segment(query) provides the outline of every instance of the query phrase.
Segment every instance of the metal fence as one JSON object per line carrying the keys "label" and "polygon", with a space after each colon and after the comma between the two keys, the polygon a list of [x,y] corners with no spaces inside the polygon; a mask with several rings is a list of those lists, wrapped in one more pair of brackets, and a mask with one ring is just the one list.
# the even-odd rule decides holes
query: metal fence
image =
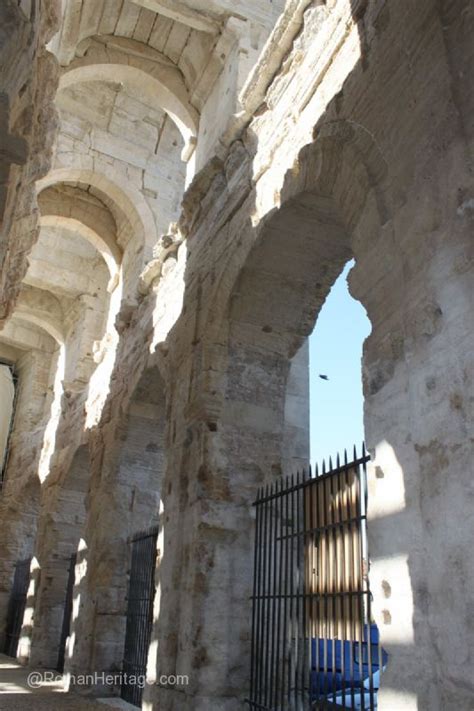
{"label": "metal fence", "polygon": [[75,569],[77,558],[77,554],[75,553],[70,556],[69,563],[67,584],[63,618],[59,648],[57,667],[58,671],[63,672],[65,659],[66,645],[71,629],[71,622],[73,603],[73,597],[75,577]]}
{"label": "metal fence", "polygon": [[30,572],[31,558],[18,561],[15,565],[13,584],[8,606],[5,641],[4,653],[12,657],[16,657],[27,599],[30,576]]}
{"label": "metal fence", "polygon": [[130,703],[140,707],[146,675],[147,659],[153,620],[153,604],[155,588],[154,581],[158,527],[156,526],[133,536],[130,541],[132,547],[131,556],[131,566],[128,596],[125,643],[123,665],[123,681],[121,691],[121,698]]}
{"label": "metal fence", "polygon": [[6,366],[10,369],[14,388],[14,392],[12,406],[12,412],[8,428],[8,432],[5,451],[3,457],[3,461],[0,461],[0,490],[2,489],[5,482],[5,477],[10,454],[11,437],[13,430],[15,419],[15,415],[18,397],[18,392],[19,388],[18,381],[18,375],[14,365],[6,361],[0,360],[0,365]]}
{"label": "metal fence", "polygon": [[368,556],[366,526],[367,489],[366,480],[366,464],[369,459],[363,448],[359,458],[355,449],[351,462],[347,456],[319,472],[292,476],[260,489],[256,501],[256,527],[252,613],[251,671],[249,708],[262,710],[357,709],[372,711],[377,708],[377,695],[381,674],[387,662],[387,656],[379,643],[378,631],[371,614],[371,598],[368,582]]}

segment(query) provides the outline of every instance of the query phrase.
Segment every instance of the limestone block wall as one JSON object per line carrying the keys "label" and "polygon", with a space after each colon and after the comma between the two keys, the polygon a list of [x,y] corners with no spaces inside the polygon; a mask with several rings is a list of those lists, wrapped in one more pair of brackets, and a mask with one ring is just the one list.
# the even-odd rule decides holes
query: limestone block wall
{"label": "limestone block wall", "polygon": [[37,237],[37,215],[35,207],[34,182],[45,174],[49,167],[51,144],[54,137],[56,125],[55,112],[52,101],[57,84],[57,72],[55,59],[45,49],[46,44],[56,30],[58,22],[58,3],[54,0],[48,0],[40,5],[37,1],[29,3],[19,3],[12,0],[6,0],[1,9],[0,76],[1,175],[0,180],[0,252],[1,278],[0,285],[1,303],[0,319],[2,323],[10,313],[22,278],[26,270],[26,256]]}
{"label": "limestone block wall", "polygon": [[185,164],[180,158],[184,142],[177,128],[170,118],[146,105],[146,98],[130,95],[118,85],[111,85],[100,82],[90,82],[62,90],[59,98],[61,109],[61,129],[55,153],[55,168],[70,168],[92,169],[111,177],[115,174],[141,191],[155,218],[157,234],[167,233],[169,224],[177,219],[180,201],[184,186]]}
{"label": "limestone block wall", "polygon": [[32,629],[22,629],[22,645],[19,651],[20,658],[28,660],[32,665],[53,668],[57,667],[60,651],[61,632],[66,611],[65,602],[71,556],[77,552],[86,514],[86,497],[89,486],[90,467],[88,447],[82,444],[76,449],[66,476],[60,486],[54,487],[47,497],[43,495],[47,503],[43,505],[39,521],[38,539],[41,543],[41,548],[36,550],[39,562],[39,572],[36,596],[31,602],[33,610],[31,618]]}
{"label": "limestone block wall", "polygon": [[[467,255],[470,233],[467,197],[473,189],[469,174],[470,136],[464,126],[469,97],[460,106],[442,14],[431,2],[397,4],[336,2],[309,8],[293,48],[267,92],[266,106],[221,163],[210,165],[189,189],[181,224],[187,231],[189,253],[183,311],[168,340],[174,366],[169,387],[170,425],[177,434],[170,446],[163,512],[174,512],[163,531],[159,577],[160,605],[157,611],[158,669],[163,673],[189,673],[192,683],[185,689],[148,689],[148,703],[165,708],[240,709],[247,677],[248,609],[251,552],[249,503],[257,485],[279,470],[284,403],[289,360],[311,330],[320,305],[346,260],[355,254],[350,292],[366,306],[373,329],[364,351],[366,436],[375,458],[370,506],[371,576],[378,623],[390,660],[379,699],[381,709],[469,708],[472,697],[468,660],[457,652],[471,646],[467,610],[472,519],[461,511],[461,491],[469,492],[465,398],[470,387],[471,356],[466,348],[466,326],[472,306],[472,272]],[[454,598],[447,593],[445,571],[455,566],[463,583]],[[450,512],[457,511],[456,524],[447,530]],[[232,635],[223,622],[232,619]],[[448,366],[451,377],[440,381]]]}
{"label": "limestone block wall", "polygon": [[[68,671],[75,673],[86,667],[117,670],[121,668],[125,639],[126,605],[130,559],[129,537],[135,533],[157,523],[159,519],[162,479],[165,467],[165,401],[158,369],[149,366],[137,381],[134,377],[134,392],[129,390],[131,383],[121,382],[121,391],[115,393],[115,404],[122,403],[111,418],[109,427],[96,439],[99,432],[93,434],[91,485],[93,497],[89,497],[88,518],[83,534],[86,548],[81,555],[78,571],[83,560],[87,560],[87,573],[81,580],[81,596],[76,617],[73,621],[74,646],[67,664]],[[105,685],[95,689],[96,693],[108,695],[118,690]],[[135,372],[140,374],[140,366]]]}
{"label": "limestone block wall", "polygon": [[55,344],[51,338],[38,332],[36,341],[33,346],[31,329],[19,324],[15,329],[11,320],[2,334],[3,339],[13,335],[16,343],[23,336],[23,343],[30,342],[30,349],[22,353],[11,353],[15,358],[15,365],[18,376],[18,389],[14,424],[9,443],[9,454],[2,491],[0,510],[3,534],[1,548],[0,587],[0,644],[3,643],[4,628],[15,562],[32,556],[35,544],[36,527],[39,505],[39,486],[38,471],[43,444],[45,429],[51,405],[51,393],[57,357]]}
{"label": "limestone block wall", "polygon": [[310,463],[310,426],[309,415],[310,409],[309,394],[310,390],[309,377],[309,345],[307,340],[292,360],[287,380],[284,413],[284,441],[282,447],[282,472],[286,474],[307,471]]}

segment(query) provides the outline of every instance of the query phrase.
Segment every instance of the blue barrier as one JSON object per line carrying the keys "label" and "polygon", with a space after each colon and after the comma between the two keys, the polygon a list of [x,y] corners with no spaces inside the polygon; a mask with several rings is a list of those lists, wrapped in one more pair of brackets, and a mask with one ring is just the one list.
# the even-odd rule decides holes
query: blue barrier
{"label": "blue barrier", "polygon": [[[387,652],[380,648],[378,627],[373,623],[370,627],[370,641],[356,642],[338,640],[312,639],[311,678],[311,701],[320,700],[327,700],[334,704],[343,708],[354,709],[377,709],[377,694],[380,684],[381,673],[385,670],[388,658]],[[371,664],[374,704],[371,707],[370,690],[370,669],[369,660]]]}

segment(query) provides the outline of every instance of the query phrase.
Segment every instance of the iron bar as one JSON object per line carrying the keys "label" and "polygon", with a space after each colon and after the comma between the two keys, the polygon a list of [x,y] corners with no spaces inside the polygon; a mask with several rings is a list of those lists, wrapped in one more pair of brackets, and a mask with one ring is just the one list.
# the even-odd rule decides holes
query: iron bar
{"label": "iron bar", "polygon": [[69,557],[69,562],[67,582],[64,609],[59,650],[58,655],[57,670],[62,673],[64,669],[66,641],[70,634],[71,619],[73,604],[73,594],[75,578],[75,567],[78,554],[74,553]]}
{"label": "iron bar", "polygon": [[[253,698],[255,678],[254,679],[256,662],[259,658],[258,649],[258,641],[256,638],[256,629],[258,616],[257,605],[252,605],[251,660],[250,696]],[[256,514],[255,532],[254,555],[253,588],[253,599],[256,599],[258,587],[259,560],[259,556],[261,549],[259,537],[259,524],[261,517],[261,511],[260,507],[256,507]]]}
{"label": "iron bar", "polygon": [[145,679],[149,645],[153,621],[153,604],[155,588],[154,579],[158,526],[136,533],[128,539],[131,546],[131,565],[127,603],[127,611],[123,666],[124,678],[121,689],[121,698],[140,708],[143,692],[143,680]]}
{"label": "iron bar", "polygon": [[[264,680],[264,667],[266,659],[265,636],[265,601],[263,598],[261,606],[261,653],[258,696],[258,700],[260,703],[266,699],[263,698],[265,689]],[[262,591],[265,591],[267,575],[267,563],[268,541],[268,503],[266,499],[268,495],[269,487],[268,484],[265,490],[266,496],[262,498],[264,522],[263,523],[263,544],[262,581]]]}
{"label": "iron bar", "polygon": [[343,459],[316,469],[315,475],[297,474],[260,489],[254,504],[257,508],[253,591],[251,677],[249,708],[269,711],[292,711],[342,709],[373,711],[377,708],[377,695],[387,658],[379,642],[377,629],[372,620],[372,605],[368,580],[367,503],[366,463],[369,459],[363,446],[361,457],[355,452],[350,462],[345,451]]}
{"label": "iron bar", "polygon": [[[285,491],[286,494],[291,493],[293,489],[304,488],[311,485],[314,479],[306,479],[305,481],[294,484]],[[355,468],[364,463],[370,461],[370,455],[366,455],[353,461],[352,461],[349,466]],[[339,469],[337,468],[331,471],[323,472],[318,478],[317,476],[318,481],[322,481],[327,478],[329,478],[339,471]],[[255,501],[251,504],[254,506],[264,503],[268,500],[271,500],[279,496],[276,494],[268,494],[259,501]],[[344,465],[341,465],[340,470],[344,470]]]}

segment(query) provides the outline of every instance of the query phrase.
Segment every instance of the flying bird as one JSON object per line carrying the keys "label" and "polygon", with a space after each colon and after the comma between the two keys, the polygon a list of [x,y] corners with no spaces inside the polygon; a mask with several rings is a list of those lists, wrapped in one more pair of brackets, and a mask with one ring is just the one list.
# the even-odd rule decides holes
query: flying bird
{"label": "flying bird", "polygon": [[327,375],[323,374],[319,374],[319,378],[320,378],[327,381],[329,380],[329,377]]}

